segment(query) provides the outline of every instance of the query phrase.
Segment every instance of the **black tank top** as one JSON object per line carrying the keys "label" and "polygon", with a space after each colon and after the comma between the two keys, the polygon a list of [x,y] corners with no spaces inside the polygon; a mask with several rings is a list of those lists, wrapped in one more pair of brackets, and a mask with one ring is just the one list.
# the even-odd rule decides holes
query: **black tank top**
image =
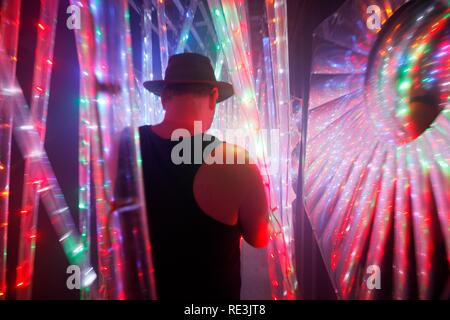
{"label": "black tank top", "polygon": [[[150,126],[143,126],[139,128],[145,193],[148,215],[150,234],[157,286],[157,291],[159,299],[205,299],[210,300],[239,299],[241,282],[240,273],[240,238],[241,234],[239,226],[231,226],[221,223],[204,213],[197,204],[193,192],[193,184],[195,176],[201,164],[194,164],[192,155],[191,164],[174,164],[171,158],[172,148],[180,142],[161,138],[152,131]],[[204,134],[202,138],[202,152],[211,143],[219,143],[217,138]],[[194,144],[192,138],[184,138],[189,140],[193,156]]]}

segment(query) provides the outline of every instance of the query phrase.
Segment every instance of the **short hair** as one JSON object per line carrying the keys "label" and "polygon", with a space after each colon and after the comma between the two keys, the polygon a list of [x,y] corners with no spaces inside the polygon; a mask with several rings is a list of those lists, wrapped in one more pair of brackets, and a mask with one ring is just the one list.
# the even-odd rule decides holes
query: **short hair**
{"label": "short hair", "polygon": [[170,97],[173,96],[177,96],[187,94],[191,94],[201,96],[208,96],[211,92],[211,90],[215,87],[211,84],[205,83],[179,83],[175,84],[167,84],[162,91]]}

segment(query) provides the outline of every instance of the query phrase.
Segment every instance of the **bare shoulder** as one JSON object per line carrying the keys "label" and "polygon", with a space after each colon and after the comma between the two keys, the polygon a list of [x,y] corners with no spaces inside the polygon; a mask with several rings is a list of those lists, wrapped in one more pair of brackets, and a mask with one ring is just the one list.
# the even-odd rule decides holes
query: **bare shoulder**
{"label": "bare shoulder", "polygon": [[[221,142],[223,143],[219,143],[205,159],[205,164],[216,164],[239,165],[244,165],[255,164],[249,153],[246,149],[238,145],[233,144],[225,142]],[[231,166],[234,167],[239,167],[237,166]]]}
{"label": "bare shoulder", "polygon": [[210,186],[216,186],[211,189],[219,188],[220,190],[227,189],[237,198],[245,197],[246,191],[255,188],[257,184],[261,184],[261,179],[259,169],[251,157],[246,149],[237,145],[223,142],[214,148],[214,149],[204,160],[205,164],[202,165],[197,175],[197,181]]}
{"label": "bare shoulder", "polygon": [[[236,163],[240,156],[244,160],[248,157],[248,153],[245,149],[238,146],[225,143],[219,143],[211,152],[208,156],[203,158],[205,163],[201,165],[195,176],[193,188],[195,198],[197,203],[204,212],[221,222],[232,225],[236,224],[238,220],[238,213],[242,204],[246,200],[248,190],[253,188],[251,181],[251,170],[252,165],[247,161],[241,164]],[[231,155],[236,156],[231,159]]]}
{"label": "bare shoulder", "polygon": [[240,224],[244,238],[247,242],[256,247],[264,246],[267,242],[267,202],[263,182],[257,165],[252,162],[247,150],[239,146],[225,143],[217,145],[197,172],[194,182],[194,195],[198,204],[203,211],[217,220],[230,225]]}

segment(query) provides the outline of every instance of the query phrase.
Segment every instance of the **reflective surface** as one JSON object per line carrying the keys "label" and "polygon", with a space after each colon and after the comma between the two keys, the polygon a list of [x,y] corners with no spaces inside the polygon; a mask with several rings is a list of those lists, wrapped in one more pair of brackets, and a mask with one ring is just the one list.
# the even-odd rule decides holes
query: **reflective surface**
{"label": "reflective surface", "polygon": [[[443,1],[412,1],[403,6],[403,1],[347,1],[334,15],[323,22],[316,30],[308,124],[305,172],[305,194],[306,208],[335,288],[340,298],[397,298],[442,298],[449,275],[450,239],[450,81],[449,9]],[[371,29],[371,13],[366,12],[369,5],[378,5],[381,29]],[[368,283],[378,266],[382,282],[382,290],[374,290]]]}

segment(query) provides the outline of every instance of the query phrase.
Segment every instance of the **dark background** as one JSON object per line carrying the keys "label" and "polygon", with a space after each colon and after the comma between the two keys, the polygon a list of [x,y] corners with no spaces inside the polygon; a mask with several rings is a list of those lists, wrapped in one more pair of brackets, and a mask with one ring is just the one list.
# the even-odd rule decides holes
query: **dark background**
{"label": "dark background", "polygon": [[[78,203],[78,111],[79,69],[73,32],[66,27],[68,0],[60,0],[59,13],[55,44],[45,147],[46,151],[71,211],[76,214]],[[308,89],[309,72],[311,57],[312,34],[315,27],[338,8],[345,1],[341,0],[288,0],[288,21],[291,94],[296,97],[306,98],[305,93]],[[36,253],[35,275],[33,282],[33,299],[79,299],[79,291],[66,289],[66,269],[68,264],[61,246],[42,205],[39,214]],[[335,295],[321,258],[308,221],[299,207],[296,216],[296,236],[297,240],[296,255],[297,268],[301,297],[305,299],[335,299]],[[38,0],[27,0],[22,3],[17,72],[17,76],[28,103],[30,102],[36,40],[36,26],[38,21],[40,4]],[[8,246],[8,282],[7,299],[15,299],[15,272],[17,257],[20,203],[23,180],[24,162],[15,144],[12,149],[10,214]],[[138,21],[135,11],[130,9],[133,34],[139,34]],[[139,57],[135,57],[136,67],[140,68]]]}

